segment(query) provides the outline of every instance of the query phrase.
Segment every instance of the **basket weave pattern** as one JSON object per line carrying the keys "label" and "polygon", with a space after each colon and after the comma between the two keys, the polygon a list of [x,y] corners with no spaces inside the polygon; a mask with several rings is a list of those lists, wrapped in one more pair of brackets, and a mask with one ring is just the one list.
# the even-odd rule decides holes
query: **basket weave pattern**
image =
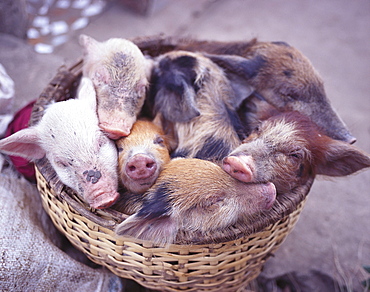
{"label": "basket weave pattern", "polygon": [[[209,243],[201,242],[194,244],[174,244],[163,247],[155,245],[151,242],[138,240],[133,238],[116,237],[113,228],[128,216],[113,210],[96,210],[90,208],[80,200],[73,192],[60,182],[48,160],[44,158],[36,162],[36,172],[38,189],[42,198],[43,206],[56,226],[69,240],[72,244],[82,251],[94,262],[106,267],[120,277],[131,279],[148,288],[164,291],[235,291],[257,277],[266,261],[282,243],[294,226],[298,219],[313,181],[313,178],[305,185],[284,195],[279,195],[272,209],[258,219],[245,229],[238,231],[232,239],[220,237],[217,241]],[[82,60],[69,68],[61,67],[56,75],[41,94],[34,107],[31,118],[30,125],[35,125],[41,118],[46,107],[50,102],[64,100],[75,96],[76,89],[82,73]]]}

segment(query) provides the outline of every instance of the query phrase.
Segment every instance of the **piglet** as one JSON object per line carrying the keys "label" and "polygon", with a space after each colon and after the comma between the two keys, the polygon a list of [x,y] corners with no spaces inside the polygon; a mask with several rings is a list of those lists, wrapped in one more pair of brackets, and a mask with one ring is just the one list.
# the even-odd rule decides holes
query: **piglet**
{"label": "piglet", "polygon": [[51,104],[45,111],[44,115],[37,125],[22,130],[0,141],[0,151],[6,154],[23,157],[34,161],[46,157],[62,182],[73,190],[92,207],[100,209],[111,206],[118,198],[117,151],[113,141],[104,135],[99,128],[96,112],[96,99],[95,92],[92,82],[87,78],[83,78],[81,82],[78,99],[72,99]]}
{"label": "piglet", "polygon": [[[317,123],[323,133],[332,138],[353,144],[356,140],[350,132],[331,104],[326,94],[323,81],[321,77],[306,56],[296,48],[284,42],[263,42],[256,40],[227,42],[200,40],[187,38],[165,37],[161,37],[153,39],[138,39],[136,43],[144,53],[154,56],[174,50],[181,50],[208,53],[207,56],[224,69],[236,93],[236,97],[233,101],[235,105],[240,106],[239,112],[242,120],[250,120],[250,112],[247,108],[251,107],[249,95],[255,92],[265,101],[280,111],[298,111],[308,116]],[[265,103],[253,102],[259,113],[264,109],[259,107]]]}
{"label": "piglet", "polygon": [[142,197],[141,204],[137,197],[133,197],[132,203],[136,204],[137,212],[118,225],[115,230],[118,235],[130,236],[163,244],[169,244],[174,242],[178,233],[183,230],[201,234],[216,233],[229,227],[239,220],[243,220],[247,223],[250,218],[261,211],[270,209],[275,201],[276,191],[273,183],[255,184],[248,184],[238,181],[227,174],[217,165],[209,161],[190,158],[178,158],[172,160],[167,164],[154,185]]}
{"label": "piglet", "polygon": [[243,182],[252,183],[260,183],[268,181],[275,183],[278,194],[284,193],[306,182],[308,178],[317,174],[331,176],[346,176],[370,166],[370,155],[345,142],[332,139],[321,132],[317,125],[307,117],[297,112],[287,112],[269,118],[265,121],[238,147],[229,154],[223,161],[222,168],[233,177]]}
{"label": "piglet", "polygon": [[239,134],[243,136],[241,124],[232,101],[234,94],[229,81],[220,68],[209,59],[199,54],[182,51],[174,51],[160,56],[155,61],[152,77],[152,85],[147,103],[153,110],[155,115],[161,113],[164,127],[172,129],[178,143],[177,147],[171,157],[196,158],[210,160],[220,160],[240,143]]}
{"label": "piglet", "polygon": [[153,185],[164,166],[164,165],[170,161],[170,156],[169,152],[170,148],[170,144],[167,136],[164,135],[162,128],[155,123],[147,120],[138,120],[133,126],[131,133],[128,137],[124,137],[116,141],[117,148],[119,153],[118,157],[119,163],[118,169],[120,182],[125,189],[133,193],[143,193]]}
{"label": "piglet", "polygon": [[104,42],[99,42],[89,36],[81,35],[80,42],[83,48],[84,56],[83,75],[92,79],[97,92],[97,109],[99,121],[99,125],[104,132],[106,132],[109,138],[114,139],[129,135],[131,128],[137,117],[143,105],[148,84],[148,80],[147,75],[150,75],[151,63],[148,59],[146,59],[137,46],[130,41],[125,39],[115,38],[110,39]]}

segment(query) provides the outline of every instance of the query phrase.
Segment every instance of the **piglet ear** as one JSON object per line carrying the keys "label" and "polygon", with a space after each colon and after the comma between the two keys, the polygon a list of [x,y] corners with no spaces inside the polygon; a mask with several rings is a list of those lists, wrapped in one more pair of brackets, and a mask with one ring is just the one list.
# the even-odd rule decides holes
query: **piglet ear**
{"label": "piglet ear", "polygon": [[236,74],[241,77],[243,77],[246,81],[256,76],[263,67],[265,66],[266,62],[265,57],[258,55],[250,59],[245,58],[240,56],[232,55],[223,55],[207,54],[203,54],[217,64],[222,68],[226,70],[226,72]]}
{"label": "piglet ear", "polygon": [[334,140],[328,137],[328,142],[325,150],[323,161],[319,162],[317,166],[317,174],[320,174],[330,176],[344,176],[349,175],[358,171],[365,168],[370,167],[370,157],[368,154],[352,145],[345,142]]}
{"label": "piglet ear", "polygon": [[[79,39],[80,44],[83,49],[84,61],[86,68],[84,68],[84,74],[89,77],[93,79],[94,83],[97,85],[107,84],[111,81],[110,75],[107,69],[103,65],[98,62],[101,60],[101,57],[105,52],[102,50],[101,43],[90,37],[86,35],[82,34]],[[87,69],[87,67],[92,67],[90,66],[94,66],[94,70]],[[91,74],[85,74],[89,72]]]}
{"label": "piglet ear", "polygon": [[248,97],[254,92],[254,88],[248,84],[248,81],[257,75],[259,71],[263,66],[265,62],[261,56],[257,56],[251,59],[247,59],[240,56],[232,55],[225,55],[203,54],[210,59],[224,70],[228,79],[230,80],[232,87],[236,95],[236,99],[234,103],[237,107]]}
{"label": "piglet ear", "polygon": [[78,99],[81,100],[88,102],[92,109],[95,111],[97,106],[96,96],[96,92],[94,86],[94,85],[91,79],[87,77],[82,77],[79,87],[78,92]]}
{"label": "piglet ear", "polygon": [[84,34],[81,34],[79,38],[79,42],[80,44],[83,48],[83,52],[85,55],[90,53],[94,52],[94,48],[96,50],[99,44],[100,43],[91,37]]}
{"label": "piglet ear", "polygon": [[151,241],[155,243],[164,245],[173,243],[176,237],[177,231],[176,223],[171,216],[162,216],[154,218],[147,218],[134,214],[129,217],[117,226],[115,230],[116,234],[120,236],[128,236],[136,238],[143,240]]}
{"label": "piglet ear", "polygon": [[158,112],[161,112],[164,118],[172,122],[188,122],[192,119],[200,115],[200,111],[198,109],[195,102],[196,94],[193,88],[185,84],[184,84],[183,88],[183,92],[178,92],[173,90],[169,90],[165,88],[160,88],[155,97],[156,101],[156,105],[155,107]]}
{"label": "piglet ear", "polygon": [[0,151],[5,154],[9,155],[22,157],[27,159],[32,160],[40,159],[44,157],[46,153],[44,149],[40,146],[40,142],[38,133],[35,127],[25,129],[21,130],[6,138],[0,140]]}
{"label": "piglet ear", "polygon": [[110,74],[106,67],[102,66],[104,65],[99,64],[96,68],[92,77],[91,75],[91,78],[93,78],[94,83],[99,86],[105,85],[110,83],[112,79],[111,78]]}

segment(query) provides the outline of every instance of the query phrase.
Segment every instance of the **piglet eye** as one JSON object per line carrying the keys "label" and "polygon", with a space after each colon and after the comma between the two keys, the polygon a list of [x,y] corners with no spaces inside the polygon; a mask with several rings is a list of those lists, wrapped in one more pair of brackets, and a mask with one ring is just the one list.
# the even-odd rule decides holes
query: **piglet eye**
{"label": "piglet eye", "polygon": [[156,136],[153,142],[154,142],[154,144],[164,145],[164,139],[160,136]]}
{"label": "piglet eye", "polygon": [[63,168],[67,168],[69,165],[66,161],[60,160],[56,160],[54,161],[57,166]]}
{"label": "piglet eye", "polygon": [[256,126],[253,130],[252,132],[255,133],[259,133],[260,131],[260,126]]}
{"label": "piglet eye", "polygon": [[108,139],[106,136],[105,137],[103,133],[102,136],[101,134],[98,140],[98,148],[100,149],[103,145],[107,143]]}
{"label": "piglet eye", "polygon": [[298,152],[294,152],[290,153],[290,157],[291,157],[297,160],[302,160],[303,158],[303,157],[302,153],[297,151]]}
{"label": "piglet eye", "polygon": [[284,93],[280,93],[280,96],[282,100],[286,102],[290,102],[296,100],[297,98],[295,94],[291,92],[291,93],[288,94]]}

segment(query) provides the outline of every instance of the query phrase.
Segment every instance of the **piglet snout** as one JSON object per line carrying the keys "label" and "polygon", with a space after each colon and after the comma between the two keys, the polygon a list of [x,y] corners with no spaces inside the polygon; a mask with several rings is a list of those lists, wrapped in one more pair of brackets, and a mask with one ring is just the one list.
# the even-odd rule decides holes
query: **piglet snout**
{"label": "piglet snout", "polygon": [[245,155],[241,155],[239,156],[229,156],[224,158],[222,164],[222,168],[231,176],[243,182],[253,182],[254,178],[253,172],[254,168],[254,162],[252,157],[250,156]]}
{"label": "piglet snout", "polygon": [[129,160],[126,165],[125,169],[127,174],[131,179],[136,180],[146,179],[150,177],[155,173],[157,168],[157,164],[154,159],[147,155],[143,154],[137,154],[132,157]]}
{"label": "piglet snout", "polygon": [[117,200],[119,196],[119,194],[118,192],[114,192],[108,193],[102,192],[94,197],[94,199],[89,202],[91,207],[95,208],[96,209],[102,209],[107,208],[113,205]]}
{"label": "piglet snout", "polygon": [[126,126],[122,127],[116,127],[106,123],[100,123],[99,126],[106,134],[108,137],[109,138],[113,140],[117,140],[123,137],[125,137],[129,135],[130,133],[131,127]]}
{"label": "piglet snout", "polygon": [[356,137],[353,136],[349,134],[344,138],[346,138],[346,142],[350,143],[348,144],[353,144],[357,141]]}

